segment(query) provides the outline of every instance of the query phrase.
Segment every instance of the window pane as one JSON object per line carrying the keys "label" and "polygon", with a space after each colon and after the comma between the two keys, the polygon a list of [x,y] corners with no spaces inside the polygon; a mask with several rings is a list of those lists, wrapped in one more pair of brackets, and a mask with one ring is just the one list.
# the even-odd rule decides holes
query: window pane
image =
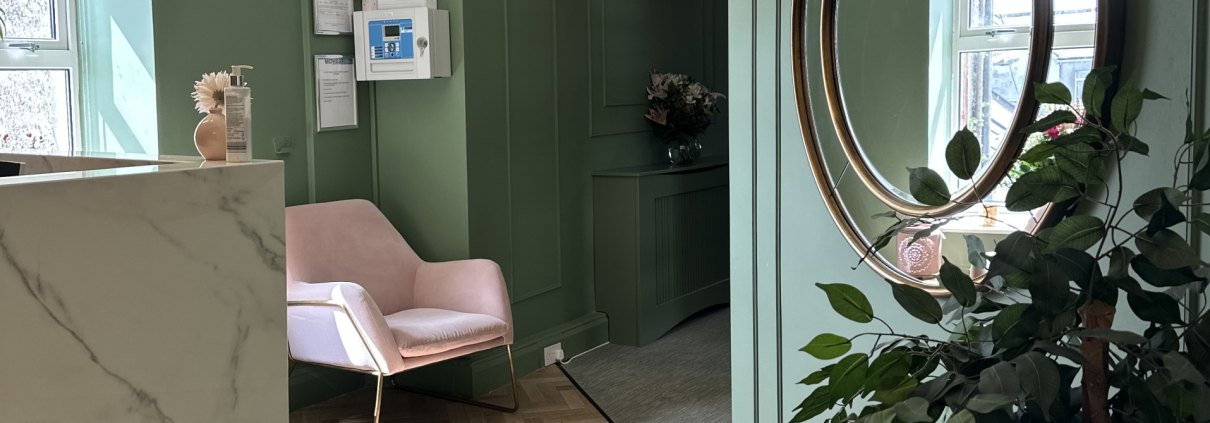
{"label": "window pane", "polygon": [[48,153],[69,151],[71,134],[69,75],[68,70],[0,70],[0,151],[16,152]]}
{"label": "window pane", "polygon": [[[970,0],[970,29],[986,28],[1031,26],[1032,21],[1032,0]],[[1055,16],[1055,25],[1095,24],[1096,16],[1096,6],[1097,0],[1054,0]]]}
{"label": "window pane", "polygon": [[51,40],[55,39],[52,0],[0,0],[0,9],[4,9],[5,38],[16,39],[30,39]]}
{"label": "window pane", "polygon": [[958,107],[959,128],[964,125],[974,132],[983,145],[982,150],[985,157],[993,156],[1004,138],[1011,124],[1021,96],[1028,63],[1028,49],[961,53],[960,58],[960,73]]}

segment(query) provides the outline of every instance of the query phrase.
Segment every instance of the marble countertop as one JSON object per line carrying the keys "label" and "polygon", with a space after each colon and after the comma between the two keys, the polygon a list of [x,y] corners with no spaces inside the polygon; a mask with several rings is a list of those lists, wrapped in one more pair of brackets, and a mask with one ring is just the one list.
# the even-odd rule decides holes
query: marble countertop
{"label": "marble countertop", "polygon": [[[19,185],[69,180],[99,178],[128,175],[181,171],[202,168],[251,165],[276,162],[271,160],[256,160],[244,163],[228,163],[224,161],[205,161],[195,156],[153,155],[79,152],[67,154],[47,155],[38,155],[0,152],[0,160],[26,163],[30,165],[36,164],[40,170],[35,173],[11,177],[0,178],[0,186]],[[77,170],[81,163],[85,163],[86,170]]]}

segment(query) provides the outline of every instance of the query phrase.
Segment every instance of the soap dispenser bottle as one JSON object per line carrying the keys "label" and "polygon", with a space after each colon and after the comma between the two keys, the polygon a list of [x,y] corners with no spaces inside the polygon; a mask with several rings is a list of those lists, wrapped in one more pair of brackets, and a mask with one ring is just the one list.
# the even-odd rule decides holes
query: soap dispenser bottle
{"label": "soap dispenser bottle", "polygon": [[244,65],[232,66],[232,71],[230,75],[230,85],[224,89],[224,98],[227,136],[227,144],[226,159],[228,163],[237,163],[248,162],[252,160],[251,147],[252,128],[251,111],[251,89],[246,86],[241,71],[253,67]]}

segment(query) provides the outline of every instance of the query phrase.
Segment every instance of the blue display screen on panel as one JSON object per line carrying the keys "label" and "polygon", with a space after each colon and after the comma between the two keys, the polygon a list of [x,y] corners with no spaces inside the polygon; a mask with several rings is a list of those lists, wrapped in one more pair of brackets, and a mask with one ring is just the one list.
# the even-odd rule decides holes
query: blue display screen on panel
{"label": "blue display screen on panel", "polygon": [[382,20],[370,21],[368,30],[369,36],[371,60],[381,60],[414,59],[413,19],[392,19],[390,20]]}

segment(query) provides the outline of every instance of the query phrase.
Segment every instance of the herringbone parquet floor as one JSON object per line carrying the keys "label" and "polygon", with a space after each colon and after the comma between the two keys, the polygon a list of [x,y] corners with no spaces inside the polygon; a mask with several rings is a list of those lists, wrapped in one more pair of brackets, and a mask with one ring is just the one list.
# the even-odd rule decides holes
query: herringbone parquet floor
{"label": "herringbone parquet floor", "polygon": [[[556,366],[549,366],[518,380],[520,391],[519,395],[520,407],[516,413],[511,414],[429,397],[390,388],[389,382],[383,393],[381,423],[606,423],[607,421]],[[375,391],[373,385],[290,414],[290,423],[344,423],[372,421],[373,404]],[[509,386],[478,400],[503,405],[509,404]]]}

